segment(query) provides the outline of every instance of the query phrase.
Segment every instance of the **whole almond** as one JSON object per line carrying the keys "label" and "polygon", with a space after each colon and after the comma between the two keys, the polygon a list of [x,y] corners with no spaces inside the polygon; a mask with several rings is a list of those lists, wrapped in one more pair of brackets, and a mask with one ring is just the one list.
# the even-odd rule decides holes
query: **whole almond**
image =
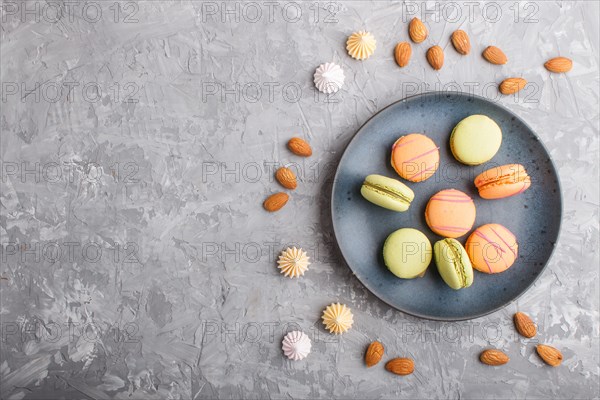
{"label": "whole almond", "polygon": [[395,53],[395,59],[397,63],[401,67],[405,67],[409,62],[412,52],[411,45],[407,42],[400,42],[396,45],[394,55]]}
{"label": "whole almond", "polygon": [[367,368],[375,365],[382,359],[384,352],[384,347],[380,342],[376,341],[369,345],[365,354],[365,361]]}
{"label": "whole almond", "polygon": [[453,45],[457,52],[463,55],[467,55],[470,51],[471,47],[469,37],[465,31],[461,30],[456,30],[451,37],[451,41]]}
{"label": "whole almond", "polygon": [[522,312],[518,312],[514,314],[513,320],[515,327],[519,334],[527,338],[531,338],[535,336],[537,332],[537,329],[534,323],[529,316]]}
{"label": "whole almond", "polygon": [[572,68],[573,63],[569,58],[563,57],[557,57],[549,60],[544,64],[545,68],[549,71],[555,73],[564,73],[570,71]]}
{"label": "whole almond", "polygon": [[276,178],[279,183],[284,187],[292,190],[297,187],[297,183],[295,174],[288,168],[284,167],[280,167],[276,172]]}
{"label": "whole almond", "polygon": [[560,365],[563,359],[562,353],[557,349],[551,346],[539,344],[536,348],[537,353],[542,359],[545,363],[551,366],[556,367]]}
{"label": "whole almond", "polygon": [[420,19],[415,17],[411,21],[409,24],[409,35],[411,39],[414,43],[421,43],[426,39],[428,35],[428,31],[425,25]]}
{"label": "whole almond", "polygon": [[310,145],[302,139],[297,137],[293,137],[288,141],[287,146],[290,151],[295,154],[299,156],[308,157],[312,155],[312,149]]}
{"label": "whole almond", "polygon": [[479,357],[481,362],[488,365],[493,366],[497,366],[505,364],[509,361],[509,357],[506,354],[499,350],[493,349],[489,349],[482,352]]}
{"label": "whole almond", "polygon": [[414,372],[414,363],[412,359],[406,358],[394,358],[386,363],[385,368],[388,371],[398,375],[408,375]]}
{"label": "whole almond", "polygon": [[279,210],[285,206],[289,199],[288,194],[281,192],[274,194],[270,196],[264,201],[263,205],[264,209],[270,212],[274,212]]}
{"label": "whole almond", "polygon": [[500,83],[499,90],[502,94],[507,95],[513,94],[521,90],[526,86],[527,82],[524,78],[508,78]]}
{"label": "whole almond", "polygon": [[441,47],[436,45],[430,48],[429,48],[426,54],[426,57],[430,65],[436,70],[438,70],[442,68],[444,61],[444,55],[443,51]]}
{"label": "whole almond", "polygon": [[506,56],[501,49],[495,46],[488,46],[482,53],[483,57],[489,62],[496,65],[501,65],[506,64],[508,60]]}

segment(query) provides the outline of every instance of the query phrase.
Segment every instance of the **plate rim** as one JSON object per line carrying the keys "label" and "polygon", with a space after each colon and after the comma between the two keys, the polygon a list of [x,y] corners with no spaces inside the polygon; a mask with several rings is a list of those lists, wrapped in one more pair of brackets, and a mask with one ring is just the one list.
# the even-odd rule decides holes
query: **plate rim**
{"label": "plate rim", "polygon": [[[562,231],[563,215],[564,208],[563,193],[557,166],[554,161],[547,147],[530,125],[514,112],[502,104],[493,102],[486,98],[478,95],[460,91],[449,92],[435,91],[431,91],[408,96],[389,104],[369,117],[356,131],[345,147],[336,167],[330,197],[330,209],[332,224],[336,245],[346,265],[350,270],[355,278],[374,296],[392,309],[396,310],[411,316],[427,320],[448,322],[472,320],[491,314],[508,306],[519,299],[522,296],[538,281],[545,271],[557,248],[559,243]],[[547,154],[554,173],[556,177],[560,203],[559,212],[558,232],[556,238],[549,255],[540,272],[530,283],[524,290],[512,299],[501,305],[484,312],[462,317],[438,317],[405,310],[390,303],[382,298],[370,287],[358,277],[349,262],[340,245],[337,231],[334,204],[334,198],[340,170],[340,166],[342,162],[347,155],[348,148],[361,133],[364,128],[370,121],[389,108],[403,102],[433,95],[440,96],[453,96],[474,98],[502,109],[529,129]]]}

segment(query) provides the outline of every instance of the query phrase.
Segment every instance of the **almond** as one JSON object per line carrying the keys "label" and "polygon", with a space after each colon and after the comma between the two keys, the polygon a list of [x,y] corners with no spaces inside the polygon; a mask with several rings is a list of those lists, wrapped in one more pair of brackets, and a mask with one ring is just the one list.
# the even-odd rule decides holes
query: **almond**
{"label": "almond", "polygon": [[396,45],[394,55],[395,53],[395,59],[397,63],[401,67],[405,67],[409,62],[412,52],[411,45],[407,42],[400,42]]}
{"label": "almond", "polygon": [[483,57],[489,62],[496,65],[501,65],[506,64],[508,60],[506,56],[501,49],[495,46],[488,46],[482,53]]}
{"label": "almond", "polygon": [[497,366],[505,364],[509,361],[509,357],[506,354],[499,350],[493,349],[489,349],[484,351],[480,354],[480,361],[485,364],[492,366]]}
{"label": "almond", "polygon": [[470,51],[471,47],[469,37],[465,31],[461,30],[456,30],[451,37],[451,41],[453,45],[457,52],[463,55],[467,55]]}
{"label": "almond", "polygon": [[384,347],[380,342],[376,341],[369,345],[365,354],[365,361],[367,368],[375,365],[382,359],[384,352]]}
{"label": "almond", "polygon": [[411,21],[409,24],[409,35],[411,39],[414,43],[421,43],[426,39],[428,35],[428,31],[425,25],[420,19],[415,17]]}
{"label": "almond", "polygon": [[520,78],[508,78],[501,82],[500,87],[499,85],[499,90],[502,94],[507,95],[513,94],[523,89],[527,83],[526,79]]}
{"label": "almond", "polygon": [[279,210],[285,206],[289,199],[288,194],[281,192],[274,194],[270,196],[264,201],[263,205],[264,209],[270,212],[274,212]]}
{"label": "almond", "polygon": [[436,70],[438,70],[442,68],[444,61],[444,55],[443,51],[441,47],[436,45],[430,48],[429,48],[426,54],[426,57],[430,65]]}
{"label": "almond", "polygon": [[563,359],[561,352],[557,349],[551,346],[539,344],[536,348],[537,353],[542,359],[545,363],[551,366],[556,367],[560,365]]}
{"label": "almond", "polygon": [[414,363],[412,359],[406,358],[394,358],[386,363],[385,368],[388,371],[398,375],[408,375],[414,372]]}
{"label": "almond", "polygon": [[276,172],[276,178],[279,183],[284,187],[292,190],[297,187],[297,183],[295,174],[288,168],[284,167],[280,167]]}
{"label": "almond", "polygon": [[288,141],[287,146],[290,151],[295,154],[299,156],[308,157],[312,155],[312,149],[310,145],[302,139],[297,137],[293,137]]}
{"label": "almond", "polygon": [[563,57],[557,57],[549,60],[544,64],[545,68],[549,71],[555,73],[564,73],[570,71],[572,68],[573,63],[569,58]]}
{"label": "almond", "polygon": [[515,327],[519,334],[527,338],[531,338],[535,336],[537,332],[537,329],[534,323],[529,316],[521,312],[514,313],[513,319]]}

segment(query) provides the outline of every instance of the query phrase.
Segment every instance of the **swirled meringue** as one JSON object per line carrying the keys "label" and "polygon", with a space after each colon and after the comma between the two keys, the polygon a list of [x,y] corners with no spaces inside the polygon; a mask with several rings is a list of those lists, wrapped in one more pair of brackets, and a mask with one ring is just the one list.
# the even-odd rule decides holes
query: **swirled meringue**
{"label": "swirled meringue", "polygon": [[295,278],[303,275],[308,269],[309,264],[310,266],[309,258],[306,253],[300,248],[292,247],[294,248],[288,248],[281,253],[277,262],[281,273],[283,273],[286,277]]}
{"label": "swirled meringue", "polygon": [[374,52],[376,48],[376,41],[373,35],[366,31],[358,31],[349,36],[346,44],[346,48],[350,56],[358,60],[364,60],[370,57]]}
{"label": "swirled meringue", "polygon": [[341,88],[345,80],[344,70],[338,65],[334,63],[326,63],[320,65],[316,70],[314,74],[314,82],[317,89],[326,94],[331,94],[337,92]]}
{"label": "swirled meringue", "polygon": [[323,323],[325,327],[330,333],[339,334],[343,333],[350,329],[353,323],[353,315],[350,309],[345,305],[338,303],[331,303],[324,311],[322,317]]}
{"label": "swirled meringue", "polygon": [[300,331],[292,331],[287,334],[284,338],[282,342],[282,348],[284,355],[290,359],[295,361],[304,359],[311,351],[311,340],[307,335]]}

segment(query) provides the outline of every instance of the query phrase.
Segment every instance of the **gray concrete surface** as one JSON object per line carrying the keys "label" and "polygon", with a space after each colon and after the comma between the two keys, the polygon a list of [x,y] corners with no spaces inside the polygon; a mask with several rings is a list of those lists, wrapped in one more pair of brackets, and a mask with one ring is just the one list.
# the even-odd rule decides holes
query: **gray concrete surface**
{"label": "gray concrete surface", "polygon": [[[2,346],[0,370],[2,399],[89,398],[93,399],[318,398],[598,398],[599,362],[598,210],[599,104],[599,8],[597,2],[373,2],[289,3],[285,2],[111,1],[61,2],[61,16],[55,2],[3,2],[1,40],[2,119],[1,126],[2,189],[0,226],[2,238],[1,297]],[[337,254],[330,221],[328,196],[333,170],[346,144],[360,125],[381,108],[407,95],[433,90],[460,90],[482,95],[507,106],[535,128],[559,168],[564,198],[564,220],[558,248],[540,280],[516,302],[485,318],[452,324],[423,321],[392,310],[363,288]],[[368,343],[377,338],[386,345],[387,356],[411,356],[417,363],[413,376],[395,377],[379,366],[366,371],[361,358]],[[271,176],[276,166],[291,163],[301,180],[287,207],[277,214],[267,215],[260,206],[266,195],[280,189]],[[304,278],[293,282],[280,276],[273,260],[287,244],[297,244],[309,251],[313,264]],[[411,64],[401,71],[394,63],[392,50],[397,41],[407,40],[407,22],[414,14],[424,19],[431,32],[427,41],[414,48]],[[313,69],[327,60],[342,64],[347,76],[345,88],[329,100],[313,91]],[[336,300],[350,305],[355,315],[354,329],[340,338],[323,331],[319,319],[323,307]],[[284,332],[299,327],[313,338],[313,352],[304,362],[285,361],[279,346]],[[344,51],[345,38],[352,32],[366,27],[379,40],[376,55],[364,62],[352,61]],[[510,318],[517,309],[527,312],[539,323],[538,338],[524,341],[514,331]],[[538,340],[562,349],[565,361],[558,369],[544,366],[533,350]],[[531,84],[518,96],[498,98],[495,84],[510,75],[525,76]],[[482,366],[476,356],[485,347],[503,348],[512,361],[501,369]],[[469,57],[460,57],[449,44],[450,33],[460,27],[470,34],[473,50]],[[541,65],[556,54],[572,57],[575,66],[568,75],[550,75]],[[310,140],[315,156],[299,160],[283,146],[293,134]],[[501,68],[487,64],[478,54],[489,44],[501,46],[511,61]],[[446,51],[445,67],[437,73],[426,65],[425,48],[438,42]]]}

